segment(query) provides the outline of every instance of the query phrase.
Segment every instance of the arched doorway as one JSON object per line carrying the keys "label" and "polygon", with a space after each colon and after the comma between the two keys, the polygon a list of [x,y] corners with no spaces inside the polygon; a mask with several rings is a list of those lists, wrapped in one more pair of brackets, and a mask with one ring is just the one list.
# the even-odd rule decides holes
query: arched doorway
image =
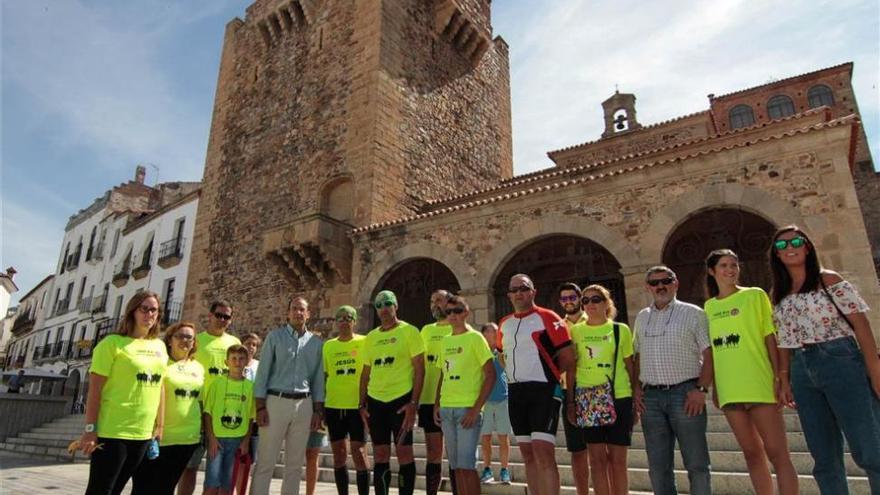
{"label": "arched doorway", "polygon": [[[79,370],[71,370],[68,376],[64,383],[63,392],[63,396],[71,398],[71,407],[73,408],[78,398],[81,380],[81,376]],[[78,412],[74,410],[73,412]]]}
{"label": "arched doorway", "polygon": [[537,240],[521,248],[504,266],[498,273],[493,286],[494,300],[494,313],[492,318],[496,321],[513,311],[507,295],[507,290],[510,277],[518,273],[528,274],[533,280],[537,288],[536,304],[560,312],[557,290],[559,285],[565,282],[574,282],[582,287],[597,283],[607,287],[611,292],[619,313],[617,320],[627,322],[627,312],[623,278],[620,264],[610,252],[597,243],[585,238],[569,235],[556,235]]}
{"label": "arched doorway", "polygon": [[378,325],[376,314],[372,309],[372,299],[381,290],[391,290],[398,296],[398,318],[420,328],[424,325],[434,321],[430,311],[430,294],[437,289],[443,289],[458,293],[460,285],[452,271],[443,264],[435,260],[426,258],[419,258],[406,261],[397,266],[384,276],[371,295],[370,303],[373,323],[372,328]]}
{"label": "arched doorway", "polygon": [[713,250],[723,248],[732,249],[739,256],[741,264],[740,284],[746,286],[757,286],[769,290],[771,279],[766,260],[766,252],[775,229],[769,221],[753,213],[733,208],[712,208],[697,213],[680,224],[668,237],[663,250],[663,262],[677,273],[680,280],[678,299],[701,306],[705,301],[705,257]]}

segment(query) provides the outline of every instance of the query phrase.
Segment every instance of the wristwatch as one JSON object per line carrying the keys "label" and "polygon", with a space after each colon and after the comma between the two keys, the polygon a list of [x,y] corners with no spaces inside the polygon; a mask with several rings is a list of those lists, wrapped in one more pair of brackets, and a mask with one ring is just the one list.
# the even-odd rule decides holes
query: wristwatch
{"label": "wristwatch", "polygon": [[699,385],[695,388],[698,390],[703,393],[708,393],[709,391],[709,389],[708,388],[704,386]]}
{"label": "wristwatch", "polygon": [[87,423],[89,424],[85,424],[84,431],[84,432],[89,433],[94,433],[96,430],[96,424],[94,423]]}

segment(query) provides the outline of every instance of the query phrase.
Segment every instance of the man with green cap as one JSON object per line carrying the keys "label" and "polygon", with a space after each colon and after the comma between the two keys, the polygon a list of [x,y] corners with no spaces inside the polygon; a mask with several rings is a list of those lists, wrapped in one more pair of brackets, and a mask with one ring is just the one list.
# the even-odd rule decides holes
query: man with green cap
{"label": "man with green cap", "polygon": [[374,484],[377,495],[388,495],[390,486],[390,445],[393,436],[399,465],[398,487],[400,495],[413,495],[415,480],[415,467],[412,444],[412,433],[424,379],[424,344],[417,328],[397,318],[397,298],[393,292],[384,289],[375,296],[374,305],[380,320],[380,326],[374,329],[367,335],[364,350],[365,360],[360,382],[359,408],[361,416],[369,428],[373,444],[374,466]]}
{"label": "man with green cap", "polygon": [[351,306],[345,305],[339,307],[335,313],[335,325],[337,336],[325,342],[323,348],[323,359],[326,378],[325,395],[325,421],[328,429],[333,455],[335,481],[339,495],[347,495],[349,482],[347,463],[346,436],[350,442],[352,458],[357,474],[358,495],[369,495],[369,474],[364,454],[365,428],[358,412],[358,404],[360,380],[364,362],[364,345],[367,337],[352,332],[357,320],[357,311]]}

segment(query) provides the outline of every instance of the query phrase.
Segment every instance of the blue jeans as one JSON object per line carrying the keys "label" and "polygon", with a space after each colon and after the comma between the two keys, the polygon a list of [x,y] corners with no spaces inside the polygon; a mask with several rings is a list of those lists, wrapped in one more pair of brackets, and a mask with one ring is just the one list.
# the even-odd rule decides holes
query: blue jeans
{"label": "blue jeans", "polygon": [[476,470],[476,454],[481,432],[482,415],[479,415],[474,425],[469,428],[462,427],[461,420],[469,408],[440,408],[441,426],[446,446],[448,460],[450,469]]}
{"label": "blue jeans", "polygon": [[802,427],[808,447],[815,462],[813,474],[822,493],[839,495],[848,493],[844,460],[843,436],[845,436],[856,464],[866,471],[872,494],[880,494],[880,401],[874,394],[867,377],[863,359],[854,339],[846,337],[792,351],[791,383]]}
{"label": "blue jeans", "polygon": [[689,417],[685,412],[686,393],[695,388],[695,381],[688,381],[666,390],[652,389],[644,390],[644,401],[646,410],[641,419],[649,465],[649,474],[654,492],[658,495],[673,495],[678,494],[674,476],[674,447],[677,439],[690,483],[690,493],[697,495],[711,495],[710,460],[706,434],[707,426],[707,417],[705,409],[700,415]]}
{"label": "blue jeans", "polygon": [[204,483],[204,488],[222,488],[226,490],[231,490],[232,486],[232,474],[236,451],[244,437],[237,438],[218,438],[220,449],[214,458],[208,456]]}

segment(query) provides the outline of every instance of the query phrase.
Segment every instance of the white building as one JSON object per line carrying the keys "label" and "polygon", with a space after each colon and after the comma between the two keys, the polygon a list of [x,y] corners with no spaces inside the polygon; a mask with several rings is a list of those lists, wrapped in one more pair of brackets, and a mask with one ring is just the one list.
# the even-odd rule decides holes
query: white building
{"label": "white building", "polygon": [[19,290],[13,279],[17,271],[10,266],[5,273],[0,272],[0,318],[4,318],[0,322],[0,363],[4,362],[6,358],[6,347],[10,338],[11,322],[9,318],[9,306],[12,294]]}
{"label": "white building", "polygon": [[[83,398],[86,390],[91,353],[98,340],[116,329],[119,317],[130,297],[139,290],[147,289],[170,295],[169,304],[163,299],[166,323],[179,317],[180,300],[184,292],[189,258],[189,240],[192,236],[200,183],[172,182],[151,187],[145,184],[145,168],[137,166],[134,180],[112,188],[86,208],[73,215],[66,226],[57,268],[48,290],[47,301],[41,309],[44,320],[33,325],[33,330],[16,338],[16,351],[24,352],[24,361],[17,354],[14,363],[65,376],[64,393]],[[59,385],[52,393],[61,393]]]}

